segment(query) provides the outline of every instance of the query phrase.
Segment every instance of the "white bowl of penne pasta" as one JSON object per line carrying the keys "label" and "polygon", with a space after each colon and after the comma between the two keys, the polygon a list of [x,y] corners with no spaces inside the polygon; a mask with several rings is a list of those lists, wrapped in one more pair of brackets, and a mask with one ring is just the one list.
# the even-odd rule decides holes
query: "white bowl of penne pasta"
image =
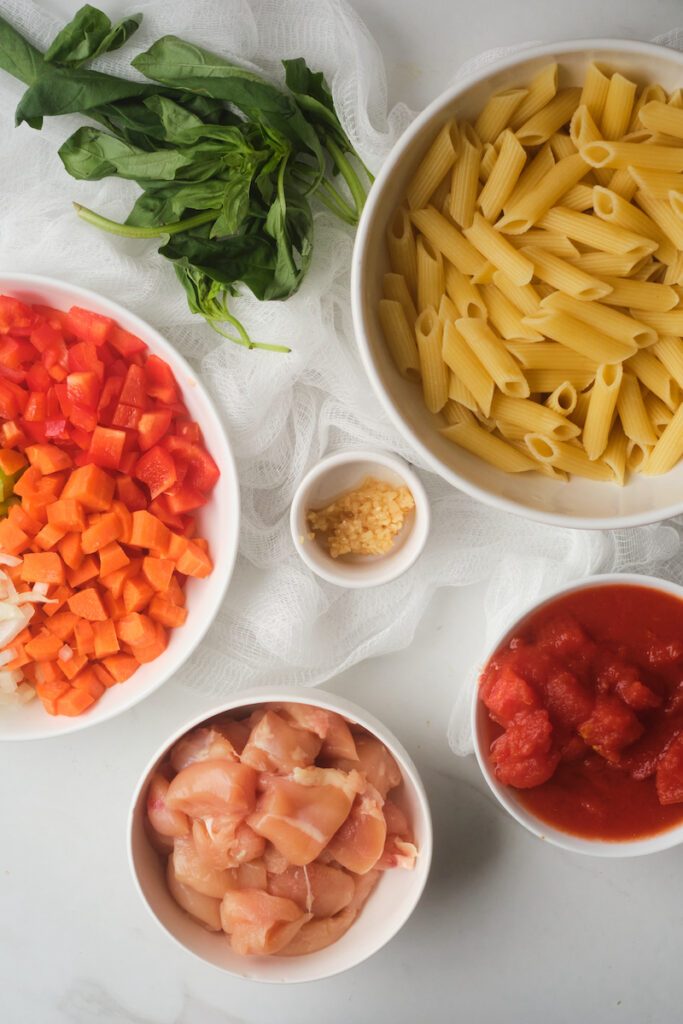
{"label": "white bowl of penne pasta", "polygon": [[374,184],[358,230],[352,270],[352,301],[357,338],[368,375],[393,420],[433,468],[454,485],[488,503],[539,521],[580,528],[626,528],[683,513],[683,90],[683,53],[652,44],[619,40],[588,40],[535,47],[464,78],[427,108],[399,141]]}

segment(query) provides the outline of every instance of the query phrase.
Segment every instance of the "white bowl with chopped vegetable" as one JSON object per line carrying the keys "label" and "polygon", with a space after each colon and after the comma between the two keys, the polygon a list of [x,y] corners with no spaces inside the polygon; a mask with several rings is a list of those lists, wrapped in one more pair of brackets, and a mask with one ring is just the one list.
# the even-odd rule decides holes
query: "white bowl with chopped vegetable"
{"label": "white bowl with chopped vegetable", "polygon": [[[221,470],[206,504],[198,510],[196,521],[201,536],[207,541],[214,569],[204,579],[187,576],[184,590],[187,614],[185,624],[169,630],[167,648],[153,660],[142,664],[124,681],[108,688],[95,703],[76,717],[48,714],[38,699],[31,699],[33,688],[21,684],[20,671],[0,667],[0,740],[31,740],[63,735],[107,720],[135,705],[165,682],[196,649],[218,610],[231,577],[237,550],[239,529],[239,489],[233,456],[225,431],[208,396],[192,368],[155,329],[117,303],[88,290],[49,278],[26,274],[0,275],[0,295],[7,295],[27,304],[38,304],[62,311],[75,306],[116,321],[118,327],[145,342],[150,354],[162,358],[171,369],[192,422],[198,424],[207,449]],[[6,571],[18,560],[0,552],[0,650],[13,640],[25,624],[24,609],[43,602],[46,588],[41,582],[17,598]],[[76,644],[66,644],[59,656],[64,659],[76,656]],[[3,665],[9,664],[4,653]]]}

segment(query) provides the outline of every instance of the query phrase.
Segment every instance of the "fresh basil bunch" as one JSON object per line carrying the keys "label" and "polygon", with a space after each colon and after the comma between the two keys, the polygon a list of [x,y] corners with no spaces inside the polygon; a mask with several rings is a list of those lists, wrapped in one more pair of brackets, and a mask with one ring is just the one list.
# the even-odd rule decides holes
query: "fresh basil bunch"
{"label": "fresh basil bunch", "polygon": [[[287,351],[286,347],[254,343],[227,305],[242,283],[260,300],[285,299],[297,290],[310,264],[313,248],[312,196],[350,225],[356,225],[367,194],[352,164],[357,161],[371,180],[342,128],[322,73],[312,73],[303,59],[285,60],[285,90],[197,45],[165,35],[130,63],[150,81],[142,84],[83,67],[97,56],[122,46],[138,28],[142,15],[130,16],[113,25],[104,13],[86,4],[42,54],[0,17],[0,67],[28,85],[16,111],[16,121],[40,129],[44,116],[80,112],[102,127],[82,126],[58,150],[67,171],[75,178],[94,181],[111,175],[136,181],[142,190],[124,225],[113,222],[75,203],[79,216],[105,230],[130,237],[161,237],[160,254],[172,261],[193,312],[201,313],[214,330],[245,347]],[[343,195],[332,182],[341,174],[347,189]]]}

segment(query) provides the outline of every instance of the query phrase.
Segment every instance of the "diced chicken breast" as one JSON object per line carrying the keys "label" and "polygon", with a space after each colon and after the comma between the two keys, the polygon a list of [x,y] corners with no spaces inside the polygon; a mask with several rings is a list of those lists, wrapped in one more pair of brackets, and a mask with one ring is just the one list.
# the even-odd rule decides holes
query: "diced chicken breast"
{"label": "diced chicken breast", "polygon": [[230,937],[232,947],[236,953],[243,955],[273,954],[289,943],[300,929],[310,918],[292,900],[280,898],[260,890],[248,889],[226,893],[220,906],[220,919],[224,930]]}
{"label": "diced chicken breast", "polygon": [[399,785],[402,779],[400,770],[395,760],[389,751],[379,739],[366,733],[359,733],[354,737],[358,760],[354,762],[350,760],[340,759],[334,762],[334,766],[343,770],[348,771],[355,769],[363,773],[368,781],[380,794],[384,799],[390,790]]}
{"label": "diced chicken breast", "polygon": [[312,913],[315,918],[331,917],[339,912],[350,903],[354,895],[354,881],[346,871],[314,862],[302,867],[289,867],[282,873],[268,876],[267,889],[274,895],[291,899],[305,911]]}
{"label": "diced chicken breast", "polygon": [[198,728],[189,733],[176,743],[171,752],[170,759],[171,765],[178,773],[191,764],[202,761],[217,759],[238,760],[238,755],[231,741],[216,728]]}
{"label": "diced chicken breast", "polygon": [[402,810],[391,800],[387,799],[383,806],[383,811],[387,828],[387,834],[407,835],[409,829],[408,819]]}
{"label": "diced chicken breast", "polygon": [[268,706],[302,728],[307,729],[319,736],[323,741],[321,753],[324,758],[342,757],[355,760],[357,756],[354,740],[348,725],[341,715],[321,708],[299,704],[286,702]]}
{"label": "diced chicken breast", "polygon": [[384,849],[387,832],[387,827],[383,811],[383,799],[373,786],[368,785],[362,794],[357,795],[349,815],[346,820],[328,844],[327,850],[338,863],[349,870],[362,875],[371,870],[381,857]]}
{"label": "diced chicken breast", "polygon": [[412,842],[395,835],[389,835],[387,839],[383,853],[377,864],[378,869],[385,870],[395,868],[402,868],[410,870],[414,867],[417,856],[417,848]]}
{"label": "diced chicken breast", "polygon": [[217,869],[235,868],[262,856],[266,844],[264,838],[258,835],[241,818],[229,817],[207,817],[193,821],[192,833],[198,851],[202,859],[210,866]]}
{"label": "diced chicken breast", "polygon": [[305,767],[313,764],[321,746],[321,739],[313,733],[296,725],[291,724],[274,711],[267,711],[252,731],[241,756],[242,763],[248,765],[258,771],[275,772],[286,774],[296,767]]}
{"label": "diced chicken breast", "polygon": [[202,859],[191,836],[177,838],[174,842],[174,847],[172,857],[173,871],[177,880],[184,885],[192,888],[198,892],[220,900],[226,892],[237,887],[237,881],[233,872],[226,870],[218,870],[206,865],[206,861]]}
{"label": "diced chicken breast", "polygon": [[355,887],[353,899],[340,913],[326,918],[316,919],[304,924],[298,933],[279,953],[284,956],[306,955],[327,947],[341,938],[350,928],[378,881],[381,873],[377,871],[372,871],[355,879]]}
{"label": "diced chicken breast", "polygon": [[169,807],[168,800],[169,782],[160,772],[156,772],[151,779],[147,796],[147,811],[149,822],[154,832],[167,837],[177,837],[189,834],[190,824],[186,815],[182,810]]}
{"label": "diced chicken breast", "polygon": [[241,890],[246,889],[254,889],[267,890],[267,874],[265,864],[262,858],[240,865],[234,872],[237,884],[236,887]]}
{"label": "diced chicken breast", "polygon": [[167,883],[172,896],[180,906],[185,911],[211,931],[221,931],[220,900],[201,893],[182,883],[176,878],[173,866],[173,859],[169,856],[167,866]]}
{"label": "diced chicken breast", "polygon": [[180,810],[195,818],[214,815],[245,816],[254,807],[256,774],[250,767],[231,760],[217,759],[197,762],[180,771],[169,785],[166,801],[171,810]]}

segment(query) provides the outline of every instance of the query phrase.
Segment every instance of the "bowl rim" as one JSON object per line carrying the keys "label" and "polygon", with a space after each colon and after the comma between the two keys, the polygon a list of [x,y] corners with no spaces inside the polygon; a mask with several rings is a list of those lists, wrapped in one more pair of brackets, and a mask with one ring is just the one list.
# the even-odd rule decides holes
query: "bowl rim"
{"label": "bowl rim", "polygon": [[[329,582],[348,589],[365,589],[393,581],[413,566],[424,550],[431,526],[431,507],[425,488],[414,470],[405,460],[391,452],[371,449],[348,449],[325,456],[313,465],[297,485],[290,508],[290,529],[295,549],[304,563],[319,576]],[[413,551],[407,556],[402,548],[382,561],[374,563],[375,569],[367,573],[358,573],[355,579],[337,572],[323,561],[312,556],[309,547],[300,542],[302,511],[305,515],[304,502],[310,487],[327,471],[335,467],[365,461],[379,463],[399,475],[408,487],[415,501],[415,511],[420,513],[420,520],[415,522],[415,528],[419,525],[420,531]]]}
{"label": "bowl rim", "polygon": [[[272,984],[302,984],[333,977],[358,966],[377,953],[398,934],[415,910],[422,896],[430,874],[434,843],[431,809],[425,787],[420,774],[410,755],[393,732],[372,714],[356,703],[325,690],[301,686],[285,687],[272,686],[251,688],[237,692],[228,699],[204,711],[174,731],[157,749],[140,774],[132,795],[126,819],[126,848],[128,863],[134,886],[143,904],[162,932],[186,953],[222,974],[252,982]],[[207,960],[188,946],[162,923],[147,899],[137,872],[134,844],[136,810],[152,773],[173,745],[189,731],[218,715],[244,706],[278,700],[322,707],[349,718],[381,739],[398,762],[405,784],[412,787],[419,805],[425,832],[419,853],[422,863],[421,876],[406,902],[404,912],[393,931],[382,938],[369,953],[324,973],[311,972],[310,976],[298,978],[263,978],[241,974]],[[273,957],[244,958],[255,963]]]}
{"label": "bowl rim", "polygon": [[363,279],[366,272],[366,249],[371,226],[381,194],[397,163],[410,147],[427,122],[472,86],[483,81],[493,73],[507,69],[535,58],[557,56],[572,52],[599,49],[623,54],[638,53],[658,60],[664,54],[683,65],[683,52],[661,44],[630,39],[587,37],[528,46],[492,62],[461,77],[441,93],[421,111],[399,138],[382,166],[370,191],[359,222],[353,249],[351,271],[351,302],[355,337],[365,371],[375,393],[391,421],[431,470],[455,487],[483,503],[532,521],[568,528],[585,529],[619,529],[659,522],[683,513],[683,499],[664,508],[625,515],[584,517],[532,508],[517,500],[498,495],[468,480],[442,462],[416,435],[405,421],[381,381],[369,343],[363,306]]}
{"label": "bowl rim", "polygon": [[[3,734],[0,728],[0,743],[42,740],[58,738],[104,723],[128,711],[156,691],[175,674],[195,651],[210,627],[223,601],[233,575],[239,546],[241,514],[239,481],[232,447],[225,427],[199,375],[158,329],[118,302],[91,289],[52,276],[2,270],[0,274],[0,291],[16,282],[38,290],[42,287],[61,289],[73,295],[75,300],[86,304],[91,301],[109,308],[112,318],[125,320],[134,324],[133,330],[147,343],[151,342],[150,351],[170,354],[194,383],[193,393],[199,396],[207,416],[215,428],[219,451],[216,460],[228,480],[228,488],[234,499],[233,526],[233,543],[227,553],[224,579],[216,593],[213,611],[198,627],[181,659],[151,682],[143,691],[132,695],[129,703],[100,712],[96,720],[84,715],[64,720],[63,727],[58,730],[47,732],[37,729],[16,734]],[[19,714],[22,707],[16,709]]]}
{"label": "bowl rim", "polygon": [[487,785],[505,811],[532,834],[556,847],[575,853],[604,858],[626,858],[661,852],[683,843],[683,822],[663,832],[633,840],[606,840],[592,839],[563,831],[543,821],[515,799],[512,787],[505,786],[496,778],[489,761],[484,744],[480,741],[479,722],[484,706],[479,700],[479,679],[481,672],[493,655],[527,617],[563,595],[586,589],[615,585],[637,586],[659,591],[683,600],[683,585],[654,576],[631,573],[606,573],[592,575],[563,584],[527,603],[515,617],[514,621],[508,623],[486,647],[486,654],[481,658],[470,708],[470,719],[475,757]]}

